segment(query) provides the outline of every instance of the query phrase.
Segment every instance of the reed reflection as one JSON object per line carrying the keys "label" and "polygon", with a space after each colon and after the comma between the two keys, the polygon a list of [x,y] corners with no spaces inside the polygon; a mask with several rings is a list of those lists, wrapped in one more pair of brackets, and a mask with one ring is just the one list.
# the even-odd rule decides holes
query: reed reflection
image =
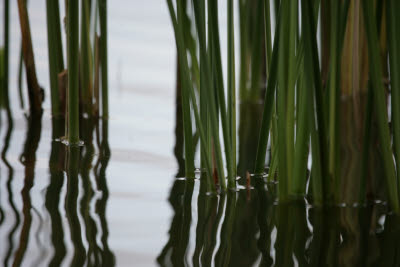
{"label": "reed reflection", "polygon": [[78,187],[79,179],[80,148],[79,146],[68,146],[67,149],[67,192],[65,202],[65,210],[68,223],[70,231],[70,236],[73,246],[74,251],[71,266],[83,266],[85,262],[86,250],[83,244],[82,237],[82,230],[77,211],[78,203],[79,185]]}
{"label": "reed reflection", "polygon": [[[43,198],[44,210],[34,208],[32,198],[32,189],[35,185],[35,174],[39,172],[36,167],[37,152],[42,131],[42,114],[27,117],[26,136],[20,159],[24,172],[22,190],[18,193],[14,168],[6,157],[14,128],[11,115],[7,121],[0,121],[1,129],[6,129],[4,141],[1,148],[1,159],[7,171],[8,176],[5,183],[8,197],[8,205],[0,204],[1,215],[0,220],[0,229],[4,231],[7,242],[2,246],[3,256],[1,260],[4,266],[21,266],[26,264],[36,266],[115,266],[115,257],[108,243],[109,232],[106,211],[109,194],[107,185],[106,170],[111,156],[108,140],[108,124],[107,120],[83,119],[82,124],[82,139],[86,144],[82,147],[67,147],[57,140],[64,132],[64,120],[59,118],[53,118],[52,124],[53,128],[49,165],[50,179]],[[50,236],[50,243],[43,242],[43,236]],[[17,203],[17,196],[21,197],[21,208]],[[71,261],[67,262],[67,255],[72,255]],[[28,251],[36,253],[32,256],[28,256]],[[65,204],[63,209],[59,204]]]}
{"label": "reed reflection", "polygon": [[[8,176],[6,185],[9,205],[12,211],[14,219],[14,223],[12,224],[7,236],[8,244],[6,245],[5,254],[3,262],[4,266],[9,266],[10,259],[13,252],[15,248],[14,240],[15,234],[19,226],[20,222],[20,215],[14,201],[14,193],[12,189],[12,184],[14,177],[14,169],[11,165],[7,158],[7,154],[9,147],[14,127],[14,123],[12,115],[11,110],[10,104],[8,100],[8,90],[3,91],[6,93],[5,98],[4,106],[6,111],[7,121],[7,127],[6,134],[4,140],[4,146],[2,149],[1,156],[2,160],[6,167],[8,171]],[[2,221],[0,227],[4,221],[4,217],[2,217]],[[0,124],[4,124],[1,120]],[[2,126],[1,129],[5,129]]]}
{"label": "reed reflection", "polygon": [[[243,177],[239,183],[243,185],[238,191],[229,191],[214,195],[207,192],[207,180],[202,172],[199,180],[187,179],[174,179],[168,199],[173,209],[173,214],[169,231],[169,238],[156,260],[160,266],[312,266],[396,266],[400,264],[397,256],[400,249],[400,217],[388,213],[388,207],[384,202],[370,203],[365,206],[337,206],[315,207],[309,205],[306,199],[282,202],[277,199],[277,184],[261,177],[247,175],[247,171],[252,170],[253,166],[256,143],[251,133],[253,129],[258,128],[260,112],[258,104],[242,104],[239,131],[239,151],[238,174]],[[182,177],[184,172],[182,115],[180,106],[179,87],[177,85],[176,128],[176,143],[174,152],[178,165],[177,177]],[[197,201],[197,220],[193,220],[190,212],[194,210]],[[194,226],[195,232],[188,230]],[[199,182],[199,187],[193,185]],[[189,246],[194,243],[194,248]]]}
{"label": "reed reflection", "polygon": [[32,206],[30,192],[34,184],[36,157],[36,153],[39,143],[41,135],[41,127],[42,115],[41,113],[37,114],[31,115],[27,118],[28,121],[27,134],[23,152],[20,158],[21,163],[24,165],[25,169],[24,185],[21,193],[23,205],[22,210],[23,217],[18,246],[13,262],[12,266],[19,266],[22,264],[29,241],[32,222]]}
{"label": "reed reflection", "polygon": [[[106,212],[107,202],[109,195],[106,178],[106,171],[111,154],[108,142],[108,120],[97,121],[92,119],[84,119],[82,122],[82,138],[85,144],[83,147],[73,146],[67,148],[67,195],[65,201],[65,208],[74,250],[71,266],[115,266],[115,257],[108,244],[108,235],[109,237],[108,223],[106,219]],[[93,177],[91,176],[92,164],[95,157],[94,132],[97,134],[98,156],[97,160],[93,168]],[[82,185],[82,195],[80,203],[78,203],[79,189],[80,182]],[[101,192],[101,197],[95,198],[95,192]],[[78,211],[83,219],[83,224],[80,223]],[[86,239],[87,247],[84,246],[83,235]],[[95,222],[100,221],[100,226]],[[101,243],[97,241],[99,239]]]}
{"label": "reed reflection", "polygon": [[[157,259],[159,266],[329,266],[397,266],[399,263],[397,255],[400,248],[400,217],[387,213],[387,207],[383,204],[373,204],[363,207],[311,207],[304,201],[293,201],[277,204],[273,189],[274,185],[268,184],[259,177],[250,195],[247,189],[242,189],[236,192],[229,191],[219,195],[210,195],[198,190],[193,190],[193,184],[201,181],[178,179],[174,181],[169,200],[174,211],[169,232],[169,238]],[[190,212],[193,207],[197,193],[197,220],[193,220]],[[195,234],[188,230],[191,226],[196,228]],[[349,214],[353,214],[352,219],[349,219]],[[195,244],[194,248],[189,244]]]}
{"label": "reed reflection", "polygon": [[99,266],[101,258],[99,255],[100,253],[100,248],[96,241],[96,237],[97,233],[96,224],[92,215],[90,205],[93,200],[94,192],[90,175],[95,148],[94,149],[93,140],[94,127],[95,125],[94,120],[89,118],[83,120],[85,126],[84,130],[82,134],[82,140],[84,141],[85,145],[81,151],[82,157],[80,172],[82,179],[83,196],[82,196],[80,204],[80,209],[81,215],[84,220],[85,225],[86,229],[86,239],[88,246],[87,254],[88,262],[88,266]]}
{"label": "reed reflection", "polygon": [[64,145],[56,139],[64,133],[64,128],[65,122],[60,118],[53,118],[52,123],[52,143],[49,163],[50,177],[50,181],[46,191],[45,200],[45,206],[50,216],[51,224],[51,240],[54,251],[51,259],[49,263],[50,267],[60,266],[66,254],[66,248],[64,240],[64,231],[62,221],[62,217],[59,209],[61,192],[64,182],[64,168],[65,152]]}
{"label": "reed reflection", "polygon": [[101,255],[101,262],[98,266],[115,266],[115,256],[109,246],[108,242],[109,230],[106,215],[107,202],[109,197],[109,192],[107,184],[106,171],[111,155],[110,149],[108,141],[108,120],[106,119],[101,120],[101,130],[102,134],[101,139],[99,137],[100,145],[100,152],[96,166],[94,170],[95,174],[97,190],[101,192],[101,196],[95,204],[96,210],[95,212],[98,216],[100,221],[101,231],[101,236],[100,238],[101,242],[102,250],[100,250]]}

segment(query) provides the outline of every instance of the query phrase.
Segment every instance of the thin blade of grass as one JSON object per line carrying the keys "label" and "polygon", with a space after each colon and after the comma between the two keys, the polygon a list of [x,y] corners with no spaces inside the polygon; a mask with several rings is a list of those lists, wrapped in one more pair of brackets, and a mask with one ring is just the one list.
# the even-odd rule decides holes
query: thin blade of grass
{"label": "thin blade of grass", "polygon": [[228,69],[228,104],[228,111],[227,109],[228,116],[228,124],[230,131],[231,148],[232,160],[232,175],[234,179],[237,175],[236,162],[237,162],[236,155],[236,117],[236,102],[235,65],[235,48],[234,44],[235,40],[234,35],[234,7],[233,0],[228,0],[227,21],[228,28],[227,32],[228,54],[228,63],[227,61]]}

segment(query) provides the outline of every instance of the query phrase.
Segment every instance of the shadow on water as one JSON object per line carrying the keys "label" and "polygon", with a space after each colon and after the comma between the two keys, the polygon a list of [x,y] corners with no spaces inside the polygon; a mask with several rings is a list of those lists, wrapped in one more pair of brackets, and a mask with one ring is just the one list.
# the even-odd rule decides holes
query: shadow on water
{"label": "shadow on water", "polygon": [[[64,119],[52,118],[52,140],[49,161],[49,182],[44,191],[43,201],[45,209],[36,209],[33,203],[37,203],[36,196],[31,192],[35,185],[35,176],[41,171],[36,169],[38,148],[42,132],[42,114],[26,117],[26,135],[22,152],[19,159],[24,171],[24,177],[22,187],[19,193],[13,163],[8,158],[8,152],[14,128],[14,122],[10,112],[6,112],[8,121],[0,121],[0,128],[4,138],[1,149],[1,160],[5,168],[1,170],[1,174],[7,174],[7,179],[1,181],[5,186],[8,204],[0,202],[0,229],[6,241],[2,246],[2,262],[4,266],[20,266],[24,265],[43,266],[115,266],[115,257],[108,244],[109,229],[106,214],[107,203],[109,195],[106,176],[106,171],[111,155],[108,143],[108,120],[82,119],[81,135],[85,145],[81,147],[67,147],[57,140],[64,134]],[[49,236],[49,243],[44,240],[44,236]],[[4,189],[0,188],[1,195]]]}
{"label": "shadow on water", "polygon": [[[315,266],[400,266],[400,218],[396,215],[389,213],[386,203],[378,201],[365,206],[349,205],[340,206],[316,207],[309,205],[306,200],[283,203],[278,202],[275,194],[277,185],[260,178],[252,178],[251,187],[239,187],[239,191],[230,191],[217,195],[207,194],[203,180],[175,179],[171,188],[169,200],[173,210],[173,215],[168,233],[169,239],[159,254],[157,261],[160,266]],[[256,126],[257,117],[251,122],[244,122],[239,127],[242,134],[239,139],[244,144],[250,144],[247,126],[251,125]],[[244,170],[251,168],[245,159],[252,156],[245,154],[239,157]],[[176,145],[182,144],[182,135],[176,130]],[[242,115],[258,113],[254,107],[250,110],[242,111]],[[243,148],[240,152],[253,153],[252,149]],[[182,163],[181,156],[176,153],[178,165]],[[177,126],[181,117],[177,116]],[[193,211],[198,215],[192,217]]]}

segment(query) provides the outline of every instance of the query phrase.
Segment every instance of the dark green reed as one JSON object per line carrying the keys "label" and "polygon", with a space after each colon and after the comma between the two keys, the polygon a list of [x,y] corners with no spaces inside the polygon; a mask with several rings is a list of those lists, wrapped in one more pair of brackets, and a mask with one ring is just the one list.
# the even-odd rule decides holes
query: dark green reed
{"label": "dark green reed", "polygon": [[68,99],[68,121],[67,138],[68,142],[72,145],[78,144],[80,140],[79,139],[79,0],[73,0],[68,2],[67,33],[67,47],[68,69],[68,89],[67,93]]}
{"label": "dark green reed", "polygon": [[89,1],[81,1],[81,16],[80,55],[80,75],[81,95],[81,99],[83,103],[83,112],[87,114],[92,114],[93,90],[92,81],[93,65],[92,60],[92,56],[90,42],[90,10]]}
{"label": "dark green reed", "polygon": [[48,46],[49,64],[50,87],[52,110],[52,115],[55,116],[59,115],[61,113],[60,100],[60,88],[58,79],[58,75],[64,70],[63,50],[62,48],[61,29],[59,11],[59,1],[46,0],[47,27]]}
{"label": "dark green reed", "polygon": [[98,0],[99,15],[100,25],[100,43],[101,73],[102,95],[102,117],[108,118],[109,114],[108,101],[108,38],[107,29],[108,25],[107,18],[107,0]]}
{"label": "dark green reed", "polygon": [[228,72],[228,81],[227,85],[228,105],[227,109],[229,130],[230,134],[229,135],[231,141],[232,165],[232,176],[235,177],[237,176],[236,163],[237,162],[236,157],[237,144],[236,137],[237,133],[236,118],[236,86],[235,63],[235,46],[234,23],[234,4],[233,0],[228,0],[227,17],[227,23],[228,27],[227,34],[227,40],[228,60],[227,64]]}

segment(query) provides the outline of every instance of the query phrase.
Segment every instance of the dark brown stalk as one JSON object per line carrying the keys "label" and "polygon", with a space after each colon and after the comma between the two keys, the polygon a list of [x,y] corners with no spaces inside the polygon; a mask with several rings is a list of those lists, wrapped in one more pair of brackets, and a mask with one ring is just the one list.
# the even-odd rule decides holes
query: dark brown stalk
{"label": "dark brown stalk", "polygon": [[31,113],[39,113],[42,109],[41,105],[43,98],[42,91],[38,84],[35,65],[33,49],[27,8],[24,0],[18,0],[18,7],[22,39],[22,48],[27,80],[28,88],[28,93]]}

